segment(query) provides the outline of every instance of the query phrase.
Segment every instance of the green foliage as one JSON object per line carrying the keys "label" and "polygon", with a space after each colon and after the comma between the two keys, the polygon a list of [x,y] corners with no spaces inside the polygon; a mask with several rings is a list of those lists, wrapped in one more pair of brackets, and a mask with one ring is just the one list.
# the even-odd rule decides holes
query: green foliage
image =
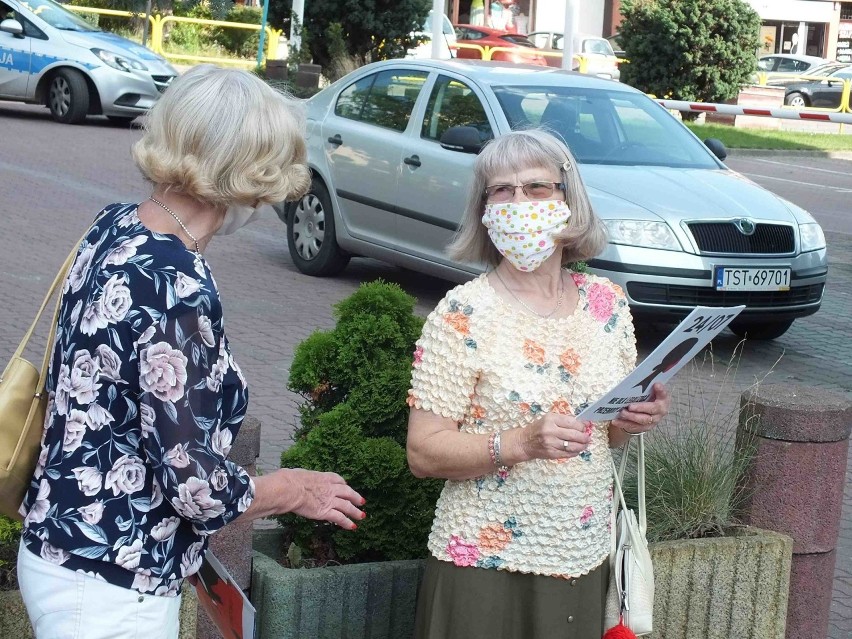
{"label": "green foliage", "polygon": [[22,527],[21,522],[0,515],[0,591],[16,589],[17,585],[15,574],[16,561],[18,548]]}
{"label": "green foliage", "polygon": [[756,53],[759,46],[760,17],[744,0],[625,0],[622,4],[623,21],[620,27],[620,42],[630,63],[622,67],[622,81],[650,94],[680,100],[714,102],[722,102],[736,97],[740,89],[747,84],[757,69]]}
{"label": "green foliage", "polygon": [[415,300],[396,285],[379,281],[362,285],[355,293],[335,306],[336,327],[329,331],[317,331],[297,347],[291,367],[288,387],[306,398],[300,408],[301,424],[292,447],[282,454],[282,466],[337,472],[367,499],[368,518],[359,523],[357,532],[345,532],[331,525],[289,516],[280,518],[290,538],[316,563],[338,560],[354,562],[403,559],[425,556],[427,538],[441,481],[416,479],[408,470],[405,448],[408,409],[406,403],[412,355],[424,321],[413,313]]}
{"label": "green foliage", "polygon": [[[678,539],[723,536],[738,525],[738,512],[749,495],[742,479],[753,458],[756,445],[746,436],[736,441],[737,425],[741,419],[751,419],[753,406],[748,403],[730,405],[732,396],[737,397],[734,386],[740,354],[739,348],[728,363],[721,375],[717,375],[710,352],[702,362],[692,364],[685,388],[673,394],[672,409],[666,424],[649,435],[645,446],[647,533],[648,541],[662,541]],[[626,499],[629,507],[636,508],[636,477],[635,472],[625,480]],[[634,458],[627,467],[635,469],[636,445],[630,447]]]}
{"label": "green foliage", "polygon": [[421,30],[431,5],[430,0],[373,0],[361,3],[354,3],[349,0],[324,0],[320,2],[308,2],[305,6],[304,27],[312,35],[310,46],[314,61],[326,68],[331,62],[333,57],[327,36],[330,25],[337,23],[341,25],[342,33],[349,54],[373,60],[389,59],[403,56],[404,52],[416,43],[411,33]]}
{"label": "green foliage", "polygon": [[[229,52],[240,57],[252,57],[256,56],[259,43],[259,31],[224,27],[213,29],[213,40]],[[261,24],[262,13],[259,8],[234,4],[227,11],[223,19],[230,22],[253,24]]]}

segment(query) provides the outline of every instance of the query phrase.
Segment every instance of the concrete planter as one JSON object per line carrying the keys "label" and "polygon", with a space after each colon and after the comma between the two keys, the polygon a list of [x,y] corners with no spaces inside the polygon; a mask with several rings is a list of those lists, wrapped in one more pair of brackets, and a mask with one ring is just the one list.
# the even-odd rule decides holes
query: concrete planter
{"label": "concrete planter", "polygon": [[654,632],[650,639],[727,639],[731,637],[759,637],[763,639],[784,639],[792,553],[792,539],[785,535],[754,528],[744,528],[736,536],[708,539],[682,540],[652,544],[651,551],[655,574]]}
{"label": "concrete planter", "polygon": [[[18,590],[0,592],[0,637],[19,639],[33,639],[34,636],[24,604],[19,591]],[[180,617],[180,639],[196,639],[196,627],[197,601],[194,588],[185,584],[182,597]]]}
{"label": "concrete planter", "polygon": [[279,564],[276,558],[281,552],[280,535],[275,531],[261,531],[255,534],[251,594],[252,603],[257,609],[257,623],[258,639],[404,639],[411,636],[413,631],[417,591],[426,562],[418,560],[369,563],[307,569],[289,569]]}
{"label": "concrete planter", "polygon": [[[742,528],[736,535],[720,538],[664,542],[651,545],[656,587],[653,639],[728,639],[732,637],[759,637],[763,639],[784,639],[793,541],[785,535],[753,528]],[[258,611],[258,639],[286,638],[313,639],[404,639],[412,635],[418,585],[425,565],[423,561],[386,562],[315,569],[287,569],[277,561],[282,549],[280,532],[272,530],[255,532],[251,598]]]}

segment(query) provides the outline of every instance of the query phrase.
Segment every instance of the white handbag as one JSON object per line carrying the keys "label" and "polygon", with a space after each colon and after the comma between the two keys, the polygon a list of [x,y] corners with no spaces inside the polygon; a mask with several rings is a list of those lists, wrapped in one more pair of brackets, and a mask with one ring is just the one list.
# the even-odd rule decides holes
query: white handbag
{"label": "white handbag", "polygon": [[644,435],[638,435],[638,521],[635,513],[626,507],[622,486],[627,460],[629,456],[630,439],[626,445],[618,471],[611,460],[615,489],[619,502],[612,507],[615,524],[612,528],[612,546],[610,558],[610,579],[605,610],[605,630],[623,624],[638,636],[651,634],[654,599],[654,586],[653,567],[646,537],[647,526],[645,500]]}

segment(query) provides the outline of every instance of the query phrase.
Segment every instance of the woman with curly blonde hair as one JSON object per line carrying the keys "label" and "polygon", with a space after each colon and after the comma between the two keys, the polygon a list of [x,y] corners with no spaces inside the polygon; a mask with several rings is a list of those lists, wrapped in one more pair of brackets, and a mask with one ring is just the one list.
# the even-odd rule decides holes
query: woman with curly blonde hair
{"label": "woman with curly blonde hair", "polygon": [[248,407],[247,385],[228,344],[219,292],[203,253],[213,236],[232,233],[256,217],[256,206],[301,196],[309,185],[301,111],[296,104],[247,72],[202,65],[177,78],[148,115],[145,133],[133,150],[134,159],[153,190],[142,204],[110,204],[99,214],[84,238],[65,284],[47,386],[49,402],[39,461],[20,512],[25,519],[17,569],[21,590],[37,639],[176,638],[182,582],[199,570],[209,536],[237,517],[254,518],[289,512],[355,529],[364,500],[337,475],[287,468],[256,478],[226,458]]}

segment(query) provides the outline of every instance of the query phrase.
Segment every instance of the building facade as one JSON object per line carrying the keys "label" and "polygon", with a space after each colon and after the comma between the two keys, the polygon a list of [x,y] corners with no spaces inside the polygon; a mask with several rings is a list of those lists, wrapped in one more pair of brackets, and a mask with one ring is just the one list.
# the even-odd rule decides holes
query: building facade
{"label": "building facade", "polygon": [[[841,2],[834,0],[746,0],[761,16],[761,54],[778,53],[790,53],[819,56],[852,63],[852,0]],[[471,22],[528,33],[536,31],[563,31],[567,0],[447,0],[447,12],[454,24]],[[579,6],[578,32],[609,37],[617,33],[621,17],[621,0],[575,0]]]}

